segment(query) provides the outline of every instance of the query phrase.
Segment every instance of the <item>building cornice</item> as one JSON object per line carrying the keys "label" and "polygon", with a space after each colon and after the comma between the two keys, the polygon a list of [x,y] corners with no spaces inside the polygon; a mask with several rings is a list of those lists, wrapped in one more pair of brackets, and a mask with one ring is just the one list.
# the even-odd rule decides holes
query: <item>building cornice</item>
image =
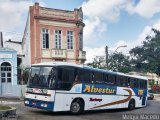
{"label": "building cornice", "polygon": [[76,24],[78,26],[82,25],[84,28],[85,25],[82,21],[78,20],[65,19],[59,18],[55,18],[43,16],[34,16],[35,19],[42,20],[55,21],[61,22],[72,23]]}

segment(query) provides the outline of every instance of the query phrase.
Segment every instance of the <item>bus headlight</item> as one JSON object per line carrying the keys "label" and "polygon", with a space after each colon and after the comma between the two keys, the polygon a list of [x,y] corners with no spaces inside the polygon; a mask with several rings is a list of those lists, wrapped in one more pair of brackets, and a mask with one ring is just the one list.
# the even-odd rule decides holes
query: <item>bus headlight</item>
{"label": "bus headlight", "polygon": [[41,107],[44,107],[44,104],[42,102]]}
{"label": "bus headlight", "polygon": [[28,102],[26,99],[25,104],[29,104],[29,100]]}
{"label": "bus headlight", "polygon": [[47,107],[49,105],[45,104],[44,103],[44,107]]}
{"label": "bus headlight", "polygon": [[42,102],[41,107],[47,107],[48,105],[43,103]]}

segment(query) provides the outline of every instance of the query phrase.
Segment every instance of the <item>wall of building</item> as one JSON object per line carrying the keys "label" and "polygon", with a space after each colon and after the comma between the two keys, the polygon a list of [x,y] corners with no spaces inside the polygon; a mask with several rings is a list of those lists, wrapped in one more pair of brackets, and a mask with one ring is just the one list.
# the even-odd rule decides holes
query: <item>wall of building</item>
{"label": "wall of building", "polygon": [[[84,22],[83,24],[83,16],[82,9],[74,9],[74,11],[61,10],[49,8],[42,7],[37,3],[34,4],[36,5],[30,6],[29,11],[29,13],[25,30],[24,35],[22,42],[22,46],[23,52],[25,55],[22,65],[28,66],[26,65],[31,64],[50,61],[64,61],[76,63],[84,63],[85,59],[85,51],[79,49],[79,35],[81,31],[83,33]],[[56,51],[55,49],[54,36],[54,31],[56,30],[61,30],[62,32],[62,44],[61,51],[60,50]],[[47,49],[43,49],[42,46],[42,38],[41,29],[45,28],[49,30],[49,48]],[[74,36],[73,37],[73,49],[68,51],[67,46],[67,31],[73,31]],[[54,53],[58,53],[59,51],[64,53],[63,54],[62,56],[58,55],[58,56]],[[30,48],[30,51],[26,51],[29,50]],[[28,62],[26,61],[31,60]],[[84,53],[83,54],[83,55],[80,54]]]}
{"label": "wall of building", "polygon": [[28,12],[28,16],[26,25],[24,33],[22,40],[22,52],[24,55],[22,58],[22,62],[21,67],[25,69],[26,67],[30,67],[31,63],[31,55],[30,40],[30,15]]}
{"label": "wall of building", "polygon": [[[20,92],[19,85],[17,83],[17,52],[15,50],[8,48],[1,48],[0,51],[0,65],[2,68],[1,64],[5,62],[10,63],[11,67],[11,82],[7,82],[9,83],[9,85],[5,83],[4,82],[3,84],[1,79],[0,82],[0,96],[20,96]],[[0,71],[0,78],[2,79],[1,72],[3,71]],[[9,92],[4,93],[5,90],[9,90]]]}
{"label": "wall of building", "polygon": [[7,41],[5,43],[5,47],[15,49],[13,50],[17,51],[18,56],[19,55],[22,55],[22,45],[21,44]]}

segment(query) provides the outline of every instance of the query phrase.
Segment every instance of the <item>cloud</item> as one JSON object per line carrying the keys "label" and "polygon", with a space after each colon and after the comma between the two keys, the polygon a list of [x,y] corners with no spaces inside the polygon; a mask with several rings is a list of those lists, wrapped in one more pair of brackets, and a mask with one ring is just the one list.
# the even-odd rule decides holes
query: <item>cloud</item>
{"label": "cloud", "polygon": [[106,37],[104,36],[106,36],[107,28],[107,24],[103,22],[100,22],[102,21],[98,18],[95,18],[95,20],[90,20],[88,19],[84,20],[84,21],[86,25],[84,29],[84,46],[97,47],[102,45],[102,42],[105,42]]}
{"label": "cloud", "polygon": [[105,0],[88,0],[88,1],[83,3],[82,5],[83,11],[85,16],[89,17],[91,19],[95,19],[93,18],[97,17],[102,20],[114,21],[119,17],[120,13],[120,9],[124,7],[123,6],[126,2],[126,0],[113,0],[109,1]]}
{"label": "cloud", "polygon": [[87,2],[83,2],[82,5],[82,7],[84,15],[84,22],[86,25],[84,29],[84,45],[87,46],[97,47],[104,43],[106,40],[107,34],[106,36],[107,28],[107,24],[110,22],[114,22],[118,21],[120,14],[120,10],[124,8],[124,3],[125,5],[127,0],[109,0],[111,1],[103,0],[88,0]]}
{"label": "cloud", "polygon": [[134,14],[135,13],[141,16],[146,18],[150,18],[154,16],[155,14],[160,12],[160,4],[159,0],[141,0],[136,4],[133,2],[128,2],[126,5],[126,9],[130,14]]}
{"label": "cloud", "polygon": [[93,57],[94,58],[97,56],[104,56],[105,54],[105,46],[103,46],[94,48],[89,47],[85,47],[84,50],[87,51],[86,54],[86,59],[87,59],[86,63],[92,62],[93,61]]}
{"label": "cloud", "polygon": [[160,20],[157,21],[151,25],[148,25],[144,27],[143,31],[139,35],[136,40],[132,41],[133,42],[124,41],[122,40],[117,43],[113,46],[116,46],[111,49],[114,49],[119,46],[123,45],[127,45],[127,47],[119,49],[119,51],[124,52],[122,53],[128,54],[129,51],[133,48],[137,46],[143,45],[142,44],[144,40],[145,42],[145,38],[148,36],[152,36],[153,37],[155,35],[153,31],[152,32],[152,28],[154,28],[158,30],[160,30]]}
{"label": "cloud", "polygon": [[[157,21],[151,25],[148,25],[144,27],[143,31],[139,35],[136,40],[132,41],[132,42],[121,40],[120,40],[115,44],[114,45],[109,47],[108,49],[108,53],[110,54],[114,54],[112,53],[116,52],[116,48],[117,50],[117,52],[123,52],[125,55],[129,55],[129,51],[133,48],[137,46],[143,45],[142,44],[143,42],[148,35],[153,36],[154,36],[154,31],[153,33],[152,28],[154,28],[158,30],[160,30],[160,20]],[[97,56],[105,56],[105,46],[101,45],[103,46],[93,48],[91,47],[85,47],[84,50],[86,50],[86,55],[87,59],[86,63],[92,62],[94,57]],[[117,49],[119,46],[123,46],[125,45],[128,47],[122,47],[118,49]]]}
{"label": "cloud", "polygon": [[[150,18],[160,11],[160,4],[159,0],[140,0],[136,2],[133,0],[109,0],[111,1],[103,0],[89,0],[85,2],[83,2],[82,7],[84,15],[84,22],[86,25],[84,29],[84,43],[85,49],[87,52],[87,62],[91,62],[94,57],[97,56],[101,55],[105,55],[104,49],[105,45],[107,42],[107,25],[112,22],[117,22],[121,13],[121,11],[126,11],[132,15],[133,14],[138,14],[138,15],[146,18]],[[123,52],[128,55],[129,50],[134,47],[142,44],[142,43],[145,39],[147,35],[151,35],[153,34],[151,30],[151,28],[159,28],[160,22],[160,21],[159,21],[154,24],[150,26],[146,26],[142,32],[137,38],[137,40],[130,42],[126,42],[128,41],[121,40],[114,45],[109,48],[109,51],[111,55],[117,48],[119,46],[127,45],[127,47],[118,49],[119,52]]]}
{"label": "cloud", "polygon": [[[0,32],[1,30],[4,34],[4,40],[8,40],[10,37],[10,39],[21,40],[23,34],[24,28],[26,24],[27,16],[28,15],[27,13],[29,9],[29,6],[34,5],[34,4],[33,0],[2,0],[0,2],[0,17],[1,15],[0,22]],[[45,5],[42,1],[38,1],[41,3],[39,4],[43,6]],[[22,32],[19,32],[20,31]]]}
{"label": "cloud", "polygon": [[110,22],[116,22],[120,19],[119,18],[121,11],[126,11],[131,14],[138,14],[138,15],[146,18],[150,18],[157,13],[160,12],[160,4],[159,0],[140,0],[136,2],[135,0],[109,0],[111,1],[105,0],[88,0],[82,3],[82,7],[84,15],[84,22],[86,25],[84,29],[84,46],[93,47],[99,47],[103,44],[106,44],[107,42],[107,27]]}
{"label": "cloud", "polygon": [[2,16],[4,17],[1,17],[0,22],[0,28],[3,29],[1,28],[5,29],[3,28],[16,29],[14,28],[18,27],[22,26],[22,24],[24,20],[23,17],[24,19],[24,13],[25,15],[28,10],[28,6],[32,5],[33,4],[32,1],[28,0],[30,1],[18,1],[4,0],[6,1],[1,1],[0,9],[1,13],[0,11],[0,16]]}

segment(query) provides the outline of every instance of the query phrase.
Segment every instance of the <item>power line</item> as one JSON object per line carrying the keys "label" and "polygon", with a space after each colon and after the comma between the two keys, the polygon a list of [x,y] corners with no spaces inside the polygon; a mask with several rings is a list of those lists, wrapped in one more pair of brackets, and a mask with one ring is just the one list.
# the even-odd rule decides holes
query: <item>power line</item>
{"label": "power line", "polygon": [[21,35],[22,35],[24,34],[16,31],[14,31],[10,29],[6,28],[2,27],[4,28],[0,28],[1,33],[2,32],[14,34]]}
{"label": "power line", "polygon": [[21,33],[9,31],[1,30],[0,28],[0,31],[6,33],[11,33],[9,34],[21,36],[24,34],[22,33]]}

